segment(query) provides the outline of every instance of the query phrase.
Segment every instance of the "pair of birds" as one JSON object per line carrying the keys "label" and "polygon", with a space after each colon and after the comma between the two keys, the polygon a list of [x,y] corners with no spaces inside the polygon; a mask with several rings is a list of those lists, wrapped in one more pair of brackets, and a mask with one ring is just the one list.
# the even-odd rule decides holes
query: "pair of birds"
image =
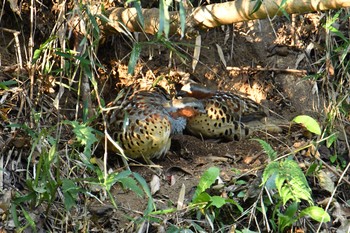
{"label": "pair of birds", "polygon": [[[110,126],[113,138],[121,147],[127,157],[134,159],[142,159],[149,163],[154,159],[158,159],[165,155],[169,149],[171,144],[171,136],[175,134],[180,134],[185,130],[196,137],[226,140],[240,140],[249,134],[249,128],[244,124],[251,121],[258,120],[266,116],[263,110],[262,106],[252,100],[232,93],[220,91],[214,91],[198,84],[191,83],[183,86],[179,94],[179,98],[171,99],[164,91],[159,89],[151,91],[132,91],[119,100],[117,105],[120,106],[111,117]],[[114,146],[116,153],[120,152]]]}

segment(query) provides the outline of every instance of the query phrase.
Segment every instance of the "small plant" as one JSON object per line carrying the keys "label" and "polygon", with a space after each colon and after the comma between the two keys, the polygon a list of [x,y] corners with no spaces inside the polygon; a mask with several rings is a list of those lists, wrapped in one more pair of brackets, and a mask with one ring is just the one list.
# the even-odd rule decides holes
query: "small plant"
{"label": "small plant", "polygon": [[[213,187],[218,179],[220,170],[216,167],[211,167],[203,173],[197,186],[191,202],[186,205],[185,209],[190,211],[192,220],[188,224],[180,225],[182,226],[171,225],[167,228],[167,232],[171,233],[180,232],[213,232],[215,229],[224,227],[223,217],[232,215],[226,214],[229,210],[232,213],[237,212],[238,214],[242,213],[243,209],[236,201],[228,197],[223,197],[217,194],[213,194]],[[161,215],[178,212],[179,210],[175,208],[170,208],[170,209],[155,211],[151,213],[148,217],[150,219],[154,222],[160,222],[160,220],[151,216]],[[223,207],[236,207],[228,210]],[[196,219],[192,216],[193,213]],[[205,223],[202,223],[204,219]]]}
{"label": "small plant", "polygon": [[[100,133],[99,132],[84,124],[80,124],[76,122],[67,122],[74,127],[73,131],[77,137],[77,141],[84,147],[83,154],[84,155],[81,160],[86,166],[88,168],[96,174],[97,174],[97,179],[87,179],[86,182],[95,185],[99,186],[106,190],[110,197],[112,202],[115,204],[113,199],[114,199],[110,192],[111,187],[117,183],[121,184],[123,188],[128,189],[136,193],[139,197],[143,197],[145,192],[149,199],[148,206],[146,212],[147,213],[153,210],[153,201],[152,196],[146,181],[138,174],[130,171],[131,170],[126,170],[120,173],[114,172],[107,174],[106,171],[102,171],[108,166],[105,164],[102,166],[95,166],[94,163],[97,160],[91,157],[91,148],[94,142],[97,142],[96,134]],[[103,161],[105,163],[108,161]]]}
{"label": "small plant", "polygon": [[[166,0],[160,0],[159,3],[159,28],[157,29],[157,33],[153,39],[149,39],[149,36],[145,35],[148,39],[147,43],[138,41],[128,32],[124,33],[129,36],[128,37],[133,43],[133,45],[128,64],[128,73],[133,75],[137,63],[140,57],[142,48],[147,46],[158,45],[164,46],[168,50],[170,51],[170,57],[174,54],[184,63],[188,62],[188,57],[184,54],[182,48],[179,46],[194,47],[192,44],[186,43],[182,43],[171,41],[169,38],[171,21],[169,8],[173,7],[173,3],[179,11],[180,19],[180,29],[181,38],[185,37],[186,21],[186,9],[182,0],[177,2]],[[132,3],[135,8],[137,12],[138,21],[141,27],[145,30],[144,26],[144,19],[142,11],[141,1],[137,0],[129,0],[128,3]]]}
{"label": "small plant", "polygon": [[322,86],[325,94],[325,98],[328,99],[327,104],[324,109],[326,118],[324,124],[324,131],[322,136],[326,141],[326,145],[333,153],[330,159],[331,163],[335,164],[344,169],[347,164],[347,153],[339,151],[339,140],[347,141],[344,127],[349,124],[350,96],[349,90],[350,86],[350,79],[348,69],[350,63],[349,60],[349,56],[350,42],[347,30],[345,30],[338,25],[344,25],[348,22],[349,16],[348,11],[341,9],[331,14],[327,14],[324,24],[322,25],[326,33],[324,48],[326,48],[323,57],[319,60],[322,65],[322,69],[318,72],[322,74]]}
{"label": "small plant", "polygon": [[[11,211],[14,223],[17,229],[30,227],[36,231],[36,225],[32,215],[29,214],[28,209],[34,209],[45,203],[45,206],[43,210],[46,215],[50,210],[50,208],[57,196],[57,191],[61,181],[59,167],[60,169],[60,162],[57,150],[57,140],[51,136],[53,129],[43,129],[39,132],[35,132],[25,125],[13,125],[8,126],[10,127],[16,127],[20,128],[32,137],[33,144],[28,158],[28,162],[26,172],[25,185],[27,190],[24,194],[16,193],[15,197],[12,201],[11,207]],[[26,220],[26,224],[22,225],[19,220],[17,211],[23,214],[23,216]]]}
{"label": "small plant", "polygon": [[210,195],[207,191],[215,182],[218,179],[220,170],[216,167],[212,167],[205,171],[200,180],[193,197],[192,200],[191,204],[199,207],[203,210],[212,207],[221,208],[224,204],[229,203],[236,205],[238,209],[242,210],[241,206],[238,205],[234,200],[221,197],[221,196],[214,195]]}
{"label": "small plant", "polygon": [[[29,227],[37,231],[36,220],[31,213],[37,208],[42,209],[42,216],[47,217],[52,215],[51,210],[60,208],[60,212],[64,217],[76,204],[81,195],[92,198],[98,198],[92,194],[88,187],[92,186],[102,187],[108,194],[112,203],[117,209],[114,198],[110,192],[112,186],[118,183],[124,188],[136,193],[140,197],[148,196],[148,204],[145,213],[151,212],[154,208],[153,201],[150,191],[146,182],[140,175],[129,170],[118,172],[114,172],[107,174],[100,167],[95,165],[92,156],[92,144],[97,141],[96,135],[98,132],[85,124],[81,124],[74,121],[70,122],[66,120],[66,124],[72,125],[77,143],[73,144],[72,152],[64,159],[58,149],[59,140],[54,138],[49,134],[53,131],[42,130],[38,135],[31,131],[30,133],[35,143],[32,147],[32,151],[30,158],[36,154],[38,158],[38,162],[31,165],[31,158],[28,162],[26,183],[25,184],[27,189],[26,193],[17,193],[12,201],[11,212],[15,225],[17,229],[25,229]],[[47,143],[41,144],[41,154],[37,153],[36,149],[41,141],[47,141]],[[82,173],[86,174],[84,178],[76,175]],[[21,127],[28,131],[27,127]],[[57,207],[52,208],[53,204]],[[22,217],[26,220],[20,220]],[[61,203],[64,208],[60,207]],[[45,149],[42,145],[46,145]]]}
{"label": "small plant", "polygon": [[[215,167],[211,167],[206,171],[202,175],[195,192],[192,198],[192,200],[189,206],[193,209],[197,210],[197,219],[200,220],[202,216],[204,216],[211,229],[211,231],[215,231],[214,224],[221,226],[222,216],[225,216],[227,214],[223,214],[227,209],[223,208],[226,204],[236,206],[235,212],[237,209],[240,214],[244,209],[233,199],[228,197],[223,197],[219,195],[211,194],[209,193],[209,189],[214,185],[218,178],[220,172],[219,168]],[[194,229],[200,230],[201,228],[197,224],[193,225]]]}
{"label": "small plant", "polygon": [[[268,164],[263,172],[262,183],[266,190],[272,193],[277,189],[277,193],[274,194],[271,203],[268,203],[272,208],[273,213],[270,222],[274,229],[279,232],[284,232],[285,229],[291,226],[302,217],[308,216],[319,222],[326,222],[330,221],[330,215],[321,208],[314,205],[311,194],[311,190],[304,174],[300,168],[297,162],[296,162],[290,158],[286,158],[279,161],[273,161]],[[261,144],[270,159],[276,159],[277,154],[268,143],[259,139],[257,141]],[[300,210],[300,205],[303,200],[308,203],[309,207]],[[265,211],[267,206],[264,206]]]}

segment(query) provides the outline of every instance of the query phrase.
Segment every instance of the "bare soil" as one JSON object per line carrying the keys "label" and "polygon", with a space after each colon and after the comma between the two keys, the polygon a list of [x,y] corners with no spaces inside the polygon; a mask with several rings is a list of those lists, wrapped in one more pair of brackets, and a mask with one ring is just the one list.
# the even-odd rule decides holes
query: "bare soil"
{"label": "bare soil", "polygon": [[[244,94],[265,106],[269,111],[270,117],[266,120],[281,126],[283,132],[271,135],[261,132],[251,137],[266,140],[281,155],[291,154],[295,155],[297,160],[314,160],[299,153],[295,154],[293,150],[307,144],[313,136],[307,133],[300,127],[294,126],[290,129],[291,121],[296,115],[307,114],[322,122],[324,121],[323,105],[324,97],[322,93],[314,92],[314,88],[318,84],[313,80],[305,79],[305,75],[314,73],[310,63],[306,58],[298,61],[304,52],[305,43],[309,43],[309,39],[293,41],[298,45],[290,46],[292,38],[288,26],[288,22],[281,21],[274,26],[278,34],[274,34],[268,19],[230,26],[225,26],[223,30],[218,29],[202,33],[202,46],[200,60],[195,70],[192,71],[190,63],[182,64],[177,59],[169,60],[169,51],[160,48],[154,52],[155,56],[148,60],[149,54],[143,54],[144,62],[138,74],[141,86],[151,83],[159,76],[167,77],[159,83],[168,88],[174,83],[181,82],[189,78],[195,81],[220,90],[239,92]],[[154,196],[158,210],[177,206],[181,188],[185,188],[185,201],[190,201],[197,184],[202,174],[210,167],[215,166],[220,168],[221,178],[226,185],[230,184],[237,180],[242,179],[248,182],[246,186],[234,188],[247,191],[246,199],[238,199],[240,203],[246,207],[257,197],[260,191],[259,182],[261,178],[261,172],[268,160],[259,143],[249,138],[241,141],[219,142],[199,139],[189,135],[178,135],[173,138],[171,150],[163,161],[154,161],[163,171],[160,177],[160,189]],[[130,197],[130,192],[123,192],[117,187],[114,194],[119,203],[124,207],[121,211],[135,217],[140,215],[145,207],[145,203]],[[142,175],[149,183],[153,178],[156,172],[143,166],[132,166],[132,170]],[[118,69],[119,78],[122,83],[128,84],[136,81],[124,75],[126,67],[119,64]],[[217,45],[221,47],[228,66],[224,66],[218,54]],[[165,221],[173,222],[175,217],[171,215]],[[224,44],[227,34],[230,38]],[[253,67],[253,69],[244,69],[244,67]],[[170,68],[169,63],[175,63]],[[152,229],[158,229],[155,224]],[[130,228],[130,233],[136,229]],[[315,25],[306,25],[310,27]]]}

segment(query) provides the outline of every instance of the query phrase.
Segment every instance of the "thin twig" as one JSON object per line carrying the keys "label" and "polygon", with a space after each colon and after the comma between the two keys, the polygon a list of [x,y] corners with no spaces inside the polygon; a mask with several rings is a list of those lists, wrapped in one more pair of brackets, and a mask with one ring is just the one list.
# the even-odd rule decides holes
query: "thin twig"
{"label": "thin twig", "polygon": [[[35,7],[35,1],[33,0],[31,0],[30,15],[30,32],[28,44],[28,60],[27,64],[29,77],[30,81],[30,92],[29,97],[30,95],[30,100],[33,100],[34,90],[34,81],[35,65],[32,64],[33,53],[34,41],[34,30],[36,25],[34,25],[34,11],[36,10]],[[34,122],[32,118],[32,114],[30,114],[30,123],[32,127],[34,124]]]}
{"label": "thin twig", "polygon": [[246,71],[270,71],[284,73],[291,73],[301,75],[307,75],[307,71],[306,70],[290,69],[273,68],[265,67],[227,67],[226,69],[229,71],[237,71],[241,72]]}
{"label": "thin twig", "polygon": [[11,33],[14,35],[15,45],[15,49],[17,57],[20,70],[23,68],[23,64],[21,54],[20,44],[18,36],[22,33],[21,32],[16,30],[0,27],[0,30]]}

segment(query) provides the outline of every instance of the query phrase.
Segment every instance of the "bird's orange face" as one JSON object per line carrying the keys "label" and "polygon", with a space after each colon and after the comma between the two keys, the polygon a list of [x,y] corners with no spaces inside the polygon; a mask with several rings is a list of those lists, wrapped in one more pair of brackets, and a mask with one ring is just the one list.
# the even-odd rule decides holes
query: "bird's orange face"
{"label": "bird's orange face", "polygon": [[183,97],[185,98],[178,99],[174,99],[165,106],[165,108],[171,116],[175,119],[180,118],[178,117],[190,118],[194,117],[200,114],[201,113],[205,113],[205,111],[203,103],[199,100],[195,98],[189,97]]}
{"label": "bird's orange face", "polygon": [[186,118],[191,118],[196,116],[199,115],[199,111],[198,110],[193,108],[193,107],[188,106],[188,107],[183,108],[178,110],[177,112],[179,116],[182,116]]}
{"label": "bird's orange face", "polygon": [[169,114],[175,119],[180,118],[178,117],[183,117],[189,119],[198,116],[201,112],[200,110],[196,109],[195,108],[190,106],[186,106],[186,107],[176,110],[178,111],[172,112]]}

